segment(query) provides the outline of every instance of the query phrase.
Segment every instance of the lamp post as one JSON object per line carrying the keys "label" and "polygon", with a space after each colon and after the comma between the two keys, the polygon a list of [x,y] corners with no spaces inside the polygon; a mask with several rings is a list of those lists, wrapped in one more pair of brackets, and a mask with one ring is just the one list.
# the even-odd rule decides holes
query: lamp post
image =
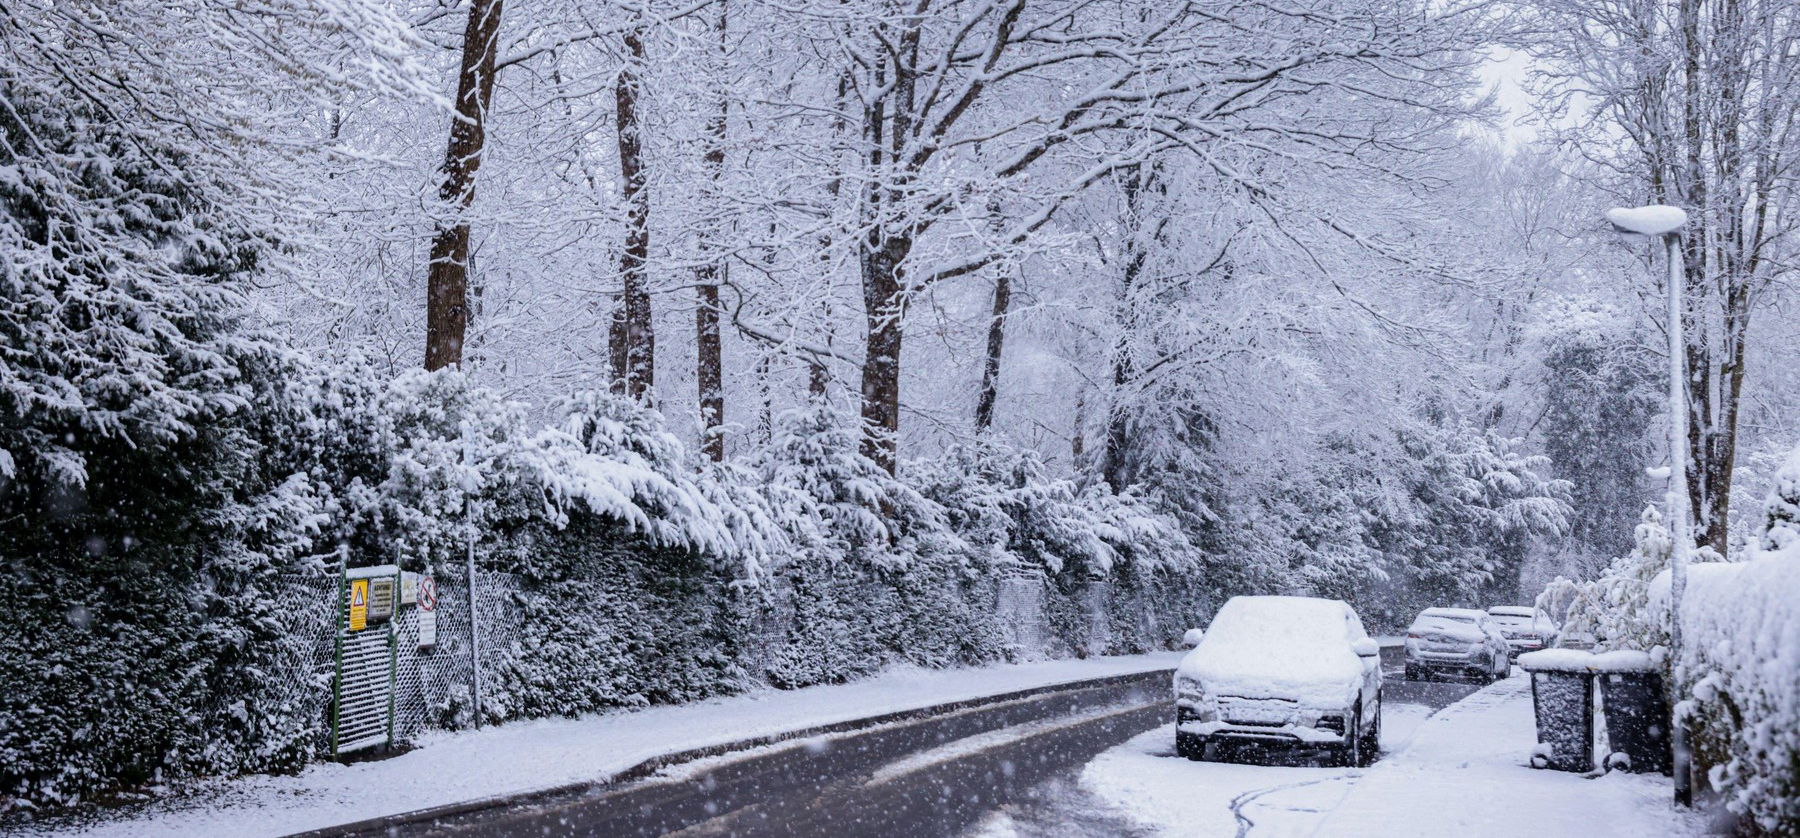
{"label": "lamp post", "polygon": [[[1679,664],[1682,645],[1682,604],[1686,587],[1691,535],[1687,521],[1688,499],[1685,456],[1688,432],[1688,416],[1685,379],[1682,289],[1684,281],[1679,231],[1688,221],[1686,211],[1673,206],[1655,205],[1633,208],[1613,208],[1605,215],[1616,231],[1635,236],[1661,238],[1666,249],[1668,270],[1667,278],[1670,440],[1670,474],[1666,500],[1672,543],[1670,561],[1670,658]],[[1675,802],[1682,806],[1692,806],[1692,764],[1686,728],[1678,719],[1671,718]]]}

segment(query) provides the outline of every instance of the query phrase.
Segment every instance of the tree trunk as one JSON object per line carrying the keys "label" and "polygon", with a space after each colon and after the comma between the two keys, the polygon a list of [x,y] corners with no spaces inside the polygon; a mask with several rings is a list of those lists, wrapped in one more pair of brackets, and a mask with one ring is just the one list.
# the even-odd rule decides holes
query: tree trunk
{"label": "tree trunk", "polygon": [[1122,396],[1135,381],[1137,373],[1131,345],[1135,320],[1133,294],[1148,256],[1146,236],[1151,234],[1141,215],[1142,193],[1154,176],[1139,165],[1121,174],[1125,213],[1123,227],[1125,234],[1119,298],[1118,325],[1120,331],[1112,361],[1112,395],[1110,399],[1100,468],[1103,479],[1115,493],[1121,492],[1137,480],[1130,463],[1131,433],[1130,405],[1121,403]]}
{"label": "tree trunk", "polygon": [[1086,471],[1084,461],[1086,453],[1085,435],[1086,420],[1087,390],[1084,386],[1078,393],[1074,412],[1073,429],[1070,440],[1070,448],[1072,470],[1078,473]]}
{"label": "tree trunk", "polygon": [[1122,492],[1136,480],[1129,465],[1129,453],[1131,445],[1131,425],[1127,409],[1117,401],[1134,376],[1134,365],[1122,339],[1114,358],[1112,382],[1114,399],[1108,413],[1104,448],[1101,453],[1101,476],[1115,494]]}
{"label": "tree trunk", "polygon": [[900,369],[905,303],[902,293],[904,279],[901,266],[911,242],[890,238],[863,254],[862,264],[866,333],[866,346],[861,382],[863,434],[862,453],[891,473],[896,472],[900,395]]}
{"label": "tree trunk", "polygon": [[649,194],[643,156],[642,128],[638,110],[642,91],[639,73],[646,57],[641,32],[633,30],[623,38],[629,56],[615,84],[618,148],[626,216],[626,234],[621,260],[622,289],[619,314],[615,317],[617,346],[612,352],[615,378],[622,381],[622,392],[628,397],[641,402],[649,400],[654,387],[654,339],[651,304],[646,286],[646,269],[650,244],[649,219]]}
{"label": "tree trunk", "polygon": [[719,189],[724,170],[729,100],[724,93],[727,43],[727,4],[722,0],[715,27],[719,62],[715,80],[719,87],[716,109],[707,126],[709,144],[703,157],[703,163],[710,180],[713,218],[703,227],[701,249],[707,260],[695,269],[696,295],[696,380],[702,454],[716,462],[723,461],[725,454],[723,427],[725,419],[720,324],[719,284],[726,269],[719,241],[720,231],[717,213],[721,212]]}
{"label": "tree trunk", "polygon": [[428,371],[461,364],[468,321],[468,273],[470,229],[465,213],[471,204],[485,141],[485,121],[492,97],[503,0],[472,0],[465,36],[453,119],[440,181],[439,198],[452,215],[439,223],[431,245],[427,284],[427,326],[425,366]]}
{"label": "tree trunk", "polygon": [[987,342],[987,349],[975,416],[976,433],[984,433],[990,429],[997,398],[998,378],[1000,371],[1005,333],[1005,319],[1009,311],[1011,290],[1010,275],[1006,270],[1000,270],[995,278],[992,309]]}

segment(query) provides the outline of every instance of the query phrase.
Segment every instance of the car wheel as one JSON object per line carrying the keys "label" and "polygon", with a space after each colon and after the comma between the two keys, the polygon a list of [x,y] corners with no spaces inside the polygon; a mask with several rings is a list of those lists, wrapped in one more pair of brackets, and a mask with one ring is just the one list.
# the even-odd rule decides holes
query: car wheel
{"label": "car wheel", "polygon": [[1199,761],[1204,759],[1206,747],[1206,738],[1201,735],[1177,731],[1175,739],[1176,755],[1189,760]]}
{"label": "car wheel", "polygon": [[1375,718],[1362,749],[1362,760],[1361,765],[1366,766],[1373,763],[1379,755],[1380,751],[1383,699],[1379,692],[1375,704]]}
{"label": "car wheel", "polygon": [[1366,764],[1366,756],[1365,752],[1366,736],[1362,729],[1362,702],[1359,698],[1352,709],[1350,715],[1346,717],[1346,738],[1344,746],[1344,761],[1347,766],[1360,767]]}

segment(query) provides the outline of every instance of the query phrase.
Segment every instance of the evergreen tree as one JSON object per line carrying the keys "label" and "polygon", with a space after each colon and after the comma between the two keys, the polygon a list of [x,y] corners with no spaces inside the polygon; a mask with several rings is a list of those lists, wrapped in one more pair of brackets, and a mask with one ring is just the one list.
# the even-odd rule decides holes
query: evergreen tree
{"label": "evergreen tree", "polygon": [[1550,337],[1543,360],[1545,408],[1539,428],[1545,451],[1558,475],[1569,481],[1571,508],[1569,545],[1577,574],[1595,574],[1615,557],[1625,554],[1631,546],[1622,523],[1647,500],[1643,476],[1652,448],[1649,444],[1650,425],[1660,409],[1655,362],[1632,337],[1590,317],[1568,316],[1575,325]]}

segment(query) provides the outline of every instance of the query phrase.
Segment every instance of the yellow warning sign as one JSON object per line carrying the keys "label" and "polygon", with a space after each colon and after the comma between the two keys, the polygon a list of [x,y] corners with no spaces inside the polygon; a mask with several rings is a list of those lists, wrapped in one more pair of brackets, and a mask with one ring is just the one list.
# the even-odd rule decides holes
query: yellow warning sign
{"label": "yellow warning sign", "polygon": [[359,631],[365,629],[367,622],[369,583],[367,579],[350,580],[349,623],[349,631]]}

